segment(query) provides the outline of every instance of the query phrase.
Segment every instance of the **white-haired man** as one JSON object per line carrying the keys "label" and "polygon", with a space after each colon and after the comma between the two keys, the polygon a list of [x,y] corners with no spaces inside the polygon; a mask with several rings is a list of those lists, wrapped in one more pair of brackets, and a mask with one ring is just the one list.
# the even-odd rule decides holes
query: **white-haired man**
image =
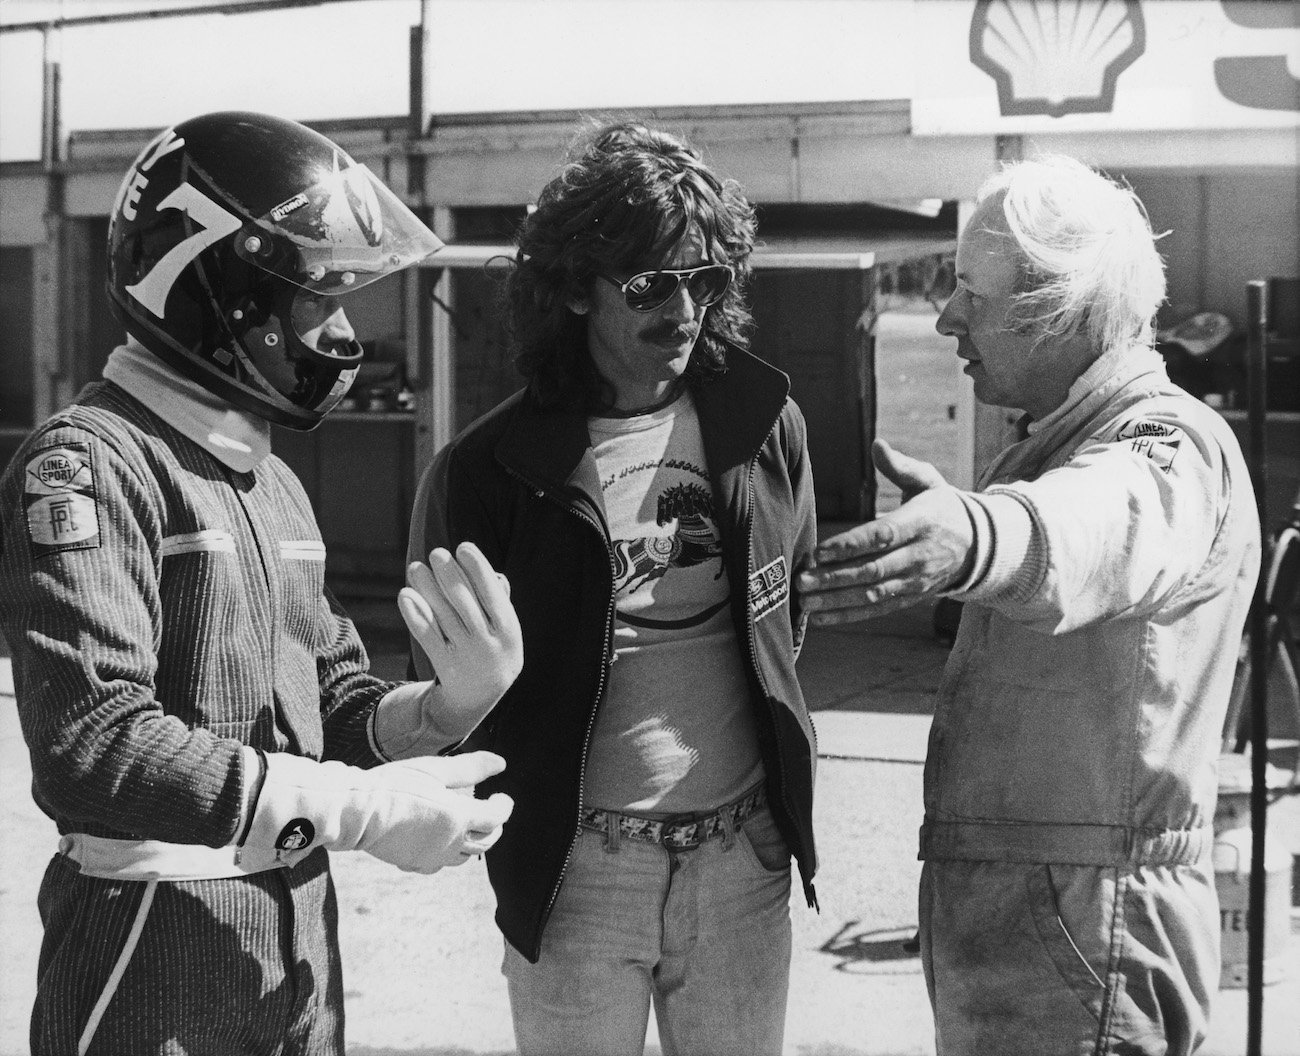
{"label": "white-haired man", "polygon": [[876,441],[876,465],[904,490],[901,508],[825,542],[797,584],[814,623],[844,622],[944,594],[967,603],[938,698],[926,762],[920,912],[922,953],[941,1055],[1190,1054],[1204,1038],[1219,966],[1217,905],[1210,862],[1218,748],[1240,635],[1259,565],[1259,529],[1248,475],[1232,433],[1217,415],[1170,383],[1152,344],[1152,319],[1166,286],[1146,213],[1132,192],[1073,160],[1058,156],[1013,164],[987,181],[958,244],[956,289],[936,325],[956,341],[978,400],[1027,411],[1029,435],[993,460],[973,493],[949,486],[933,468]]}

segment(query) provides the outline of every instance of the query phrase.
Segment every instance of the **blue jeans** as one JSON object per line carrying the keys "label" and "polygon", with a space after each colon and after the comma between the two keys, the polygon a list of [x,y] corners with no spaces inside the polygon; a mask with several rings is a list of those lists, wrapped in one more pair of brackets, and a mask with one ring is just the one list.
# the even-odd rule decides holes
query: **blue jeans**
{"label": "blue jeans", "polygon": [[545,928],[539,962],[533,965],[507,943],[503,962],[520,1056],[638,1056],[643,1052],[652,998],[664,1056],[780,1055],[782,1048],[791,951],[790,855],[767,807],[762,807],[736,829],[684,852],[585,829],[580,833],[555,906]]}
{"label": "blue jeans", "polygon": [[1207,1035],[1211,999],[1218,987],[1219,925],[1213,875],[1201,866],[1109,867],[999,862],[927,861],[922,872],[920,906],[922,960],[934,1013],[938,1056],[1190,1056]]}

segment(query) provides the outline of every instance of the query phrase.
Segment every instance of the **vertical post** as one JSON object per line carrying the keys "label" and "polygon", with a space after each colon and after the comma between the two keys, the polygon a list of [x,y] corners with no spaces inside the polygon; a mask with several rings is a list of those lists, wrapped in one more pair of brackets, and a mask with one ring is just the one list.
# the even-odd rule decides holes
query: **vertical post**
{"label": "vertical post", "polygon": [[426,4],[421,5],[421,24],[410,26],[408,63],[409,73],[409,104],[407,134],[407,195],[418,213],[425,208],[425,173],[426,159],[418,147],[425,130],[425,71],[426,49],[428,33],[425,18],[427,11]]}
{"label": "vertical post", "polygon": [[861,293],[863,309],[859,317],[858,372],[859,441],[861,448],[861,478],[859,490],[857,516],[863,522],[875,519],[878,487],[871,451],[877,428],[876,338],[879,313],[878,268],[872,265],[861,272]]}
{"label": "vertical post", "polygon": [[42,26],[41,162],[45,183],[44,221],[47,242],[34,257],[33,347],[36,370],[34,380],[34,420],[39,421],[70,400],[75,388],[70,379],[69,356],[76,346],[69,331],[66,300],[69,256],[64,183],[61,102],[61,59],[62,29],[54,23]]}
{"label": "vertical post", "polygon": [[61,108],[61,29],[52,23],[42,26],[43,61],[42,74],[41,148],[43,169],[47,176],[51,174],[61,160],[62,151]]}
{"label": "vertical post", "polygon": [[[1251,818],[1252,846],[1247,915],[1248,999],[1247,1056],[1261,1056],[1264,971],[1267,803],[1268,726],[1267,721],[1267,558],[1265,554],[1248,618],[1249,648],[1251,663],[1250,705],[1251,709]],[[1267,390],[1266,365],[1266,336],[1268,328],[1267,284],[1260,279],[1247,282],[1247,339],[1246,356],[1248,408],[1248,460],[1263,537],[1268,538],[1266,486],[1267,470],[1265,437]]]}
{"label": "vertical post", "polygon": [[[954,354],[949,354],[950,368],[956,375],[956,410],[957,444],[956,461],[957,473],[951,483],[960,488],[973,488],[983,467],[980,441],[988,428],[973,394],[973,386],[962,370],[965,363]],[[966,226],[975,210],[974,199],[961,199],[957,206],[957,232],[959,239],[964,234]],[[955,275],[956,265],[954,258],[950,263]]]}
{"label": "vertical post", "polygon": [[[447,269],[419,267],[408,276],[406,287],[408,318],[406,330],[408,382],[415,392],[414,472],[416,479],[454,432],[454,400],[451,387],[451,344],[445,313],[435,310],[435,296],[445,304],[449,301],[450,276]],[[432,0],[421,0],[420,22],[409,29],[409,111],[407,135],[407,194],[417,214],[444,240],[450,238],[450,211],[431,204],[427,184],[427,159],[421,147],[427,127],[428,100],[426,90]]]}
{"label": "vertical post", "polygon": [[[454,307],[454,295],[452,291],[452,268],[445,267],[437,269],[424,269],[425,280],[430,284],[426,289],[424,303],[428,316],[428,330],[430,374],[427,391],[429,406],[424,422],[429,428],[427,443],[430,450],[430,458],[456,435],[457,405],[455,386],[455,352],[450,312]],[[452,211],[443,205],[431,210],[431,225],[438,236],[446,241],[454,236]]]}

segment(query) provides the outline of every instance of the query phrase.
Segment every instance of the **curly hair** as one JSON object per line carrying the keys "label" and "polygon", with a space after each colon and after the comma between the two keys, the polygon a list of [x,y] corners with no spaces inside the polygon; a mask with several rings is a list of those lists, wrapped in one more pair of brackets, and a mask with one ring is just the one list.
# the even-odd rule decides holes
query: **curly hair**
{"label": "curly hair", "polygon": [[986,181],[977,193],[977,202],[1000,194],[1002,214],[1021,257],[1014,312],[1016,325],[1055,337],[1084,330],[1093,346],[1102,352],[1129,344],[1152,344],[1152,320],[1167,291],[1163,264],[1145,208],[1130,187],[1113,180],[1073,158],[1062,155],[1046,155],[1010,164]]}
{"label": "curly hair", "polygon": [[731,265],[736,275],[723,298],[708,308],[685,375],[689,383],[704,381],[725,371],[727,347],[747,348],[753,324],[745,299],[755,232],[755,212],[735,181],[718,178],[703,163],[698,152],[681,139],[634,122],[622,122],[588,129],[574,140],[562,171],[543,188],[536,205],[521,225],[514,265],[505,281],[509,323],[516,350],[516,364],[541,406],[586,410],[612,407],[614,395],[597,371],[587,349],[587,318],[570,310],[569,302],[585,299],[599,273],[628,273],[662,266],[684,237],[698,231],[710,260]]}

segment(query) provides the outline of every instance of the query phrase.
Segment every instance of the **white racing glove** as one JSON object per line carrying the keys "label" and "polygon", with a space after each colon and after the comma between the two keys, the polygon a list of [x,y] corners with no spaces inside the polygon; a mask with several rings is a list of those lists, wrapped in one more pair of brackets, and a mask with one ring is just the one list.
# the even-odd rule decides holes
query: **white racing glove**
{"label": "white racing glove", "polygon": [[497,841],[514,805],[509,796],[498,792],[484,801],[473,797],[472,786],[504,769],[504,760],[490,752],[474,752],[447,758],[428,757],[385,764],[365,770],[335,761],[323,762],[284,753],[262,754],[245,747],[245,774],[257,775],[264,764],[264,775],[260,790],[253,788],[235,859],[246,868],[256,869],[278,864],[292,866],[318,846],[336,850],[362,850],[403,870],[431,874],[444,866],[455,866],[488,849]]}
{"label": "white racing glove", "polygon": [[385,754],[392,758],[435,753],[464,739],[484,718],[518,676],[523,664],[522,631],[510,600],[508,580],[496,571],[473,543],[462,542],[454,555],[441,547],[430,552],[428,564],[413,562],[408,568],[408,586],[400,591],[397,603],[411,635],[433,669],[434,680],[401,686],[382,700],[375,721],[376,739]]}

